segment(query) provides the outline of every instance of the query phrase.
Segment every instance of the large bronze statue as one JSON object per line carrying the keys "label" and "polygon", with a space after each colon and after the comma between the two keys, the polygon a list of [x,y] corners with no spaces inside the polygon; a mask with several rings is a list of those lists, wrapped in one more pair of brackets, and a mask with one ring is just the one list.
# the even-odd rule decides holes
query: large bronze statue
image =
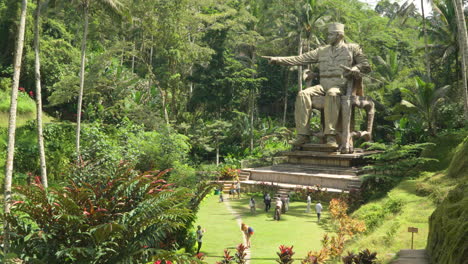
{"label": "large bronze statue", "polygon": [[[313,63],[318,63],[319,67],[320,84],[306,89],[299,92],[296,99],[295,108],[295,119],[298,138],[292,144],[296,146],[300,146],[306,143],[310,142],[311,131],[310,130],[310,119],[313,108],[317,108],[314,104],[314,97],[319,96],[324,96],[324,100],[321,107],[324,114],[324,124],[323,131],[327,144],[333,146],[337,146],[336,139],[337,135],[343,135],[343,126],[347,125],[339,119],[343,101],[342,95],[346,95],[349,102],[347,111],[352,112],[352,106],[359,105],[359,96],[363,96],[361,74],[369,73],[371,69],[367,59],[358,44],[349,44],[344,42],[344,25],[339,23],[331,23],[328,28],[328,41],[329,45],[323,46],[299,56],[281,57],[271,57],[265,56],[270,63],[290,66],[297,65],[307,65]],[[341,145],[346,143],[338,137]],[[352,152],[352,145],[351,150],[347,149],[345,153]],[[373,118],[373,102],[372,104],[372,120]],[[354,96],[354,104],[352,101],[351,96]]]}

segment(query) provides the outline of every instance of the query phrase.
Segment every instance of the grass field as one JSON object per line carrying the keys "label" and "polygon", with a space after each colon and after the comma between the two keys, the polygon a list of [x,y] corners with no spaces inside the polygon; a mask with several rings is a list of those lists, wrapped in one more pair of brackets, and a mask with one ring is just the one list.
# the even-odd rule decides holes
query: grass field
{"label": "grass field", "polygon": [[[327,228],[326,224],[329,217],[327,210],[327,205],[324,205],[323,224],[318,225],[316,219],[316,214],[305,214],[306,202],[291,202],[290,209],[287,214],[283,214],[281,221],[274,221],[272,209],[268,214],[264,211],[263,203],[260,198],[256,198],[257,206],[257,213],[251,214],[248,205],[248,197],[243,198],[231,200],[229,202],[233,209],[240,214],[242,221],[248,225],[253,227],[255,231],[251,241],[252,245],[251,252],[252,263],[259,264],[267,264],[275,263],[276,253],[280,245],[293,245],[295,254],[294,257],[298,259],[304,258],[309,250],[318,250],[322,247],[320,241]],[[218,196],[210,196],[204,201],[198,214],[197,224],[207,229],[203,239],[203,246],[201,251],[207,255],[206,262],[211,263],[219,261],[225,248],[231,249],[231,255],[234,255],[236,245],[242,243],[243,238],[235,218],[227,209],[225,203],[218,203]]]}

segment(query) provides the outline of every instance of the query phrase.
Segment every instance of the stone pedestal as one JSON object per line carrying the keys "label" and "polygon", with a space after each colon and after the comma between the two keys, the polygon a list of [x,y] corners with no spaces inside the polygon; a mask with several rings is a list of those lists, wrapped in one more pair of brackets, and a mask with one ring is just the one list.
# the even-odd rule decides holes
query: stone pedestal
{"label": "stone pedestal", "polygon": [[241,170],[246,173],[250,173],[249,181],[282,183],[285,184],[307,186],[313,186],[318,184],[323,187],[333,189],[339,191],[348,191],[351,189],[359,188],[361,184],[360,176],[363,172],[362,168],[365,164],[364,157],[376,152],[364,151],[356,148],[354,154],[340,154],[337,148],[321,144],[306,144],[300,150],[290,151],[282,153],[286,158],[286,163],[258,168],[249,168]]}

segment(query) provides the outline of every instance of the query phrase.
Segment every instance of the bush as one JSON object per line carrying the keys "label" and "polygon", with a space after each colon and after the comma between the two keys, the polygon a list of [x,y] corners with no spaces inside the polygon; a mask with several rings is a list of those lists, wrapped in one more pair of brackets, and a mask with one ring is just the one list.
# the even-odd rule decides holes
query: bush
{"label": "bush", "polygon": [[[100,167],[105,171],[112,171],[114,165],[121,161],[130,164],[140,171],[144,171],[156,169],[179,168],[174,173],[180,173],[182,178],[187,178],[192,171],[191,167],[179,165],[186,163],[190,147],[185,136],[166,131],[160,132],[153,131],[149,132],[144,131],[142,127],[124,119],[120,124],[109,126],[97,121],[92,123],[82,125],[81,148],[81,154],[83,162],[90,163]],[[76,164],[75,144],[76,126],[70,123],[49,123],[44,126],[44,137],[48,176],[51,181],[61,181],[71,172]],[[39,157],[37,143],[36,121],[30,121],[24,126],[17,128],[17,134],[15,164],[15,173],[40,175]]]}
{"label": "bush", "polygon": [[156,254],[157,249],[172,250],[176,243],[173,236],[177,231],[183,229],[193,221],[194,217],[193,213],[185,207],[190,197],[188,189],[182,188],[174,189],[162,179],[163,173],[148,173],[139,175],[125,164],[120,164],[112,177],[72,177],[66,187],[51,187],[46,191],[40,183],[29,186],[16,187],[16,191],[21,195],[13,204],[12,213],[8,220],[12,225],[12,252],[27,262],[41,261],[47,263],[93,263],[140,262],[149,261],[151,256]]}
{"label": "bush", "polygon": [[389,198],[385,203],[383,209],[387,212],[394,214],[400,213],[404,205],[403,200],[399,199],[394,199],[396,198],[389,197]]}
{"label": "bush", "polygon": [[370,204],[363,207],[362,207],[357,211],[358,213],[357,215],[359,219],[365,221],[366,227],[369,232],[374,230],[379,226],[381,225],[386,215],[386,213],[385,209],[381,206],[377,204]]}
{"label": "bush", "polygon": [[239,170],[228,166],[225,166],[221,168],[219,172],[220,178],[220,179],[224,180],[237,181],[239,178]]}

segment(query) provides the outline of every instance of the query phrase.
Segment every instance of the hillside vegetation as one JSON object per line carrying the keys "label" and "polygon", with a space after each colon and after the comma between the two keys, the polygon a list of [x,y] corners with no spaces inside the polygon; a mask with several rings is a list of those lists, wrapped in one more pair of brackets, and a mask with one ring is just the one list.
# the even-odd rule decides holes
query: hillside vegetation
{"label": "hillside vegetation", "polygon": [[369,202],[354,212],[354,216],[365,221],[368,228],[367,233],[347,245],[347,250],[352,251],[368,248],[378,252],[378,258],[384,263],[388,263],[395,257],[395,253],[402,249],[409,249],[411,245],[411,233],[407,232],[408,227],[417,227],[419,232],[414,235],[414,249],[421,249],[426,248],[440,260],[433,263],[464,263],[456,260],[467,259],[466,252],[460,250],[455,254],[456,249],[468,248],[466,243],[468,206],[466,196],[462,191],[468,191],[466,183],[467,165],[468,137],[463,142],[463,136],[467,134],[462,132],[442,135],[434,140],[435,145],[428,148],[423,152],[423,156],[440,159],[440,162],[425,166],[426,171],[420,172],[418,178],[405,180],[400,183],[383,198]]}
{"label": "hillside vegetation", "polygon": [[456,180],[460,183],[454,190],[450,191],[448,195],[431,216],[429,220],[429,234],[428,238],[427,249],[431,256],[433,263],[467,263],[468,257],[468,198],[467,194],[468,190],[468,136],[457,148],[454,156],[447,171],[447,176]]}

